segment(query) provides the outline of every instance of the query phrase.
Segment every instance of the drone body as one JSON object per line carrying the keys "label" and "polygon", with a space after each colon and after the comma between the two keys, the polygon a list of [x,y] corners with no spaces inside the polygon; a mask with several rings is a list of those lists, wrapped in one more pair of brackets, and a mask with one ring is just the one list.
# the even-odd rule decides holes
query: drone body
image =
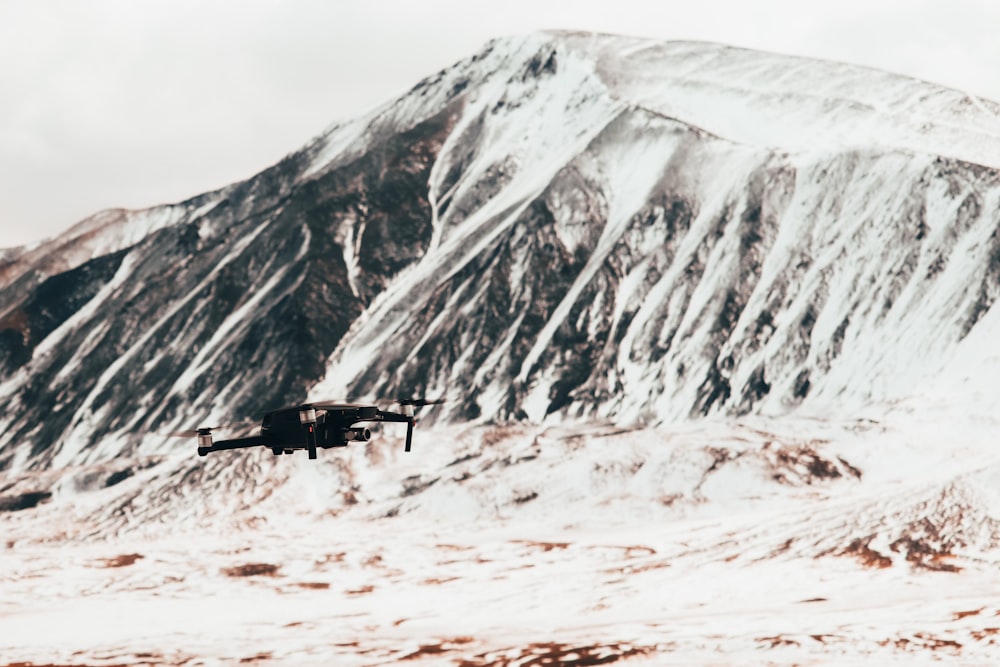
{"label": "drone body", "polygon": [[197,435],[199,456],[204,456],[213,451],[257,447],[268,447],[274,455],[290,454],[297,450],[306,450],[310,459],[316,459],[318,448],[342,447],[353,441],[369,441],[372,432],[361,425],[376,422],[398,422],[407,424],[405,451],[410,452],[415,422],[414,407],[441,402],[422,399],[407,399],[398,402],[402,409],[398,411],[382,410],[377,405],[334,402],[319,402],[284,408],[266,413],[261,423],[259,435],[217,441],[213,441],[211,432],[214,428],[201,428],[181,435]]}

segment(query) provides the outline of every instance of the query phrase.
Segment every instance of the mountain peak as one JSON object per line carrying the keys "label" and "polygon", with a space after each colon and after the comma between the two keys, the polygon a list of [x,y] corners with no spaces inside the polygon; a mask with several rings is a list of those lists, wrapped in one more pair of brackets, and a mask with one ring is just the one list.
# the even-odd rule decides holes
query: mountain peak
{"label": "mountain peak", "polygon": [[605,419],[624,423],[674,421],[713,415],[835,413],[850,417],[870,404],[900,400],[940,374],[944,358],[975,366],[983,335],[972,336],[999,294],[995,213],[1000,175],[985,163],[996,119],[959,93],[874,70],[706,44],[571,33],[546,33],[498,40],[362,117],[336,125],[300,151],[251,179],[176,205],[98,215],[65,237],[9,259],[0,313],[0,393],[12,408],[1,417],[0,465],[63,465],[168,446],[148,433],[186,428],[205,419],[250,417],[265,406],[340,395],[461,395],[430,417],[456,421]]}
{"label": "mountain peak", "polygon": [[[0,528],[4,536],[3,626],[13,664],[234,662],[464,664],[659,664],[664,661],[754,663],[769,649],[777,662],[817,663],[836,653],[900,664],[960,653],[967,663],[996,663],[1000,472],[995,463],[1000,361],[1000,169],[984,165],[995,146],[989,105],[938,87],[860,68],[701,44],[562,33],[499,40],[361,118],[336,125],[305,148],[245,182],[171,206],[98,214],[58,240],[0,257]],[[425,412],[410,454],[393,426],[313,462],[260,449],[195,456],[195,443],[167,439],[168,432],[256,417],[274,407],[342,396],[449,396]],[[234,616],[227,597],[252,588],[256,604]],[[316,635],[334,619],[343,640]]]}
{"label": "mountain peak", "polygon": [[941,155],[994,167],[1000,166],[1000,104],[957,90],[863,66],[765,52],[707,42],[667,41],[610,35],[553,32],[550,39],[572,54],[595,62],[599,76],[614,96],[627,102],[704,129],[736,142],[792,152],[836,151],[854,147]]}

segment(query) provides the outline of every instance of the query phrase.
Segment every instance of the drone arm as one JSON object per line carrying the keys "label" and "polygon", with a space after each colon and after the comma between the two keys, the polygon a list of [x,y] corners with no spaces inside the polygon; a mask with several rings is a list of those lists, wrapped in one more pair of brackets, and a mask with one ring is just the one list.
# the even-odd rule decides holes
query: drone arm
{"label": "drone arm", "polygon": [[245,448],[257,446],[265,446],[267,444],[261,436],[250,436],[252,437],[238,438],[213,442],[210,447],[199,447],[199,453],[207,453],[212,451],[216,451]]}
{"label": "drone arm", "polygon": [[380,412],[379,418],[381,421],[392,422],[398,422],[400,423],[413,421],[413,417],[398,413],[382,411],[384,412]]}

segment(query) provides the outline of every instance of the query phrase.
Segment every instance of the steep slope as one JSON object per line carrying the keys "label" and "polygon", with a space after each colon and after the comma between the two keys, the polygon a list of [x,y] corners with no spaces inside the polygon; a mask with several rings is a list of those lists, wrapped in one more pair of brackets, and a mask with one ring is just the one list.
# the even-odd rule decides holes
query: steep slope
{"label": "steep slope", "polygon": [[[996,298],[1000,185],[994,164],[1000,155],[998,109],[933,86],[873,71],[699,44],[664,44],[601,36],[556,35],[532,55],[525,73],[539,71],[527,90],[514,80],[471,101],[464,117],[477,134],[446,144],[429,187],[441,240],[367,312],[334,354],[328,376],[313,395],[355,392],[390,395],[417,381],[437,392],[460,386],[464,402],[450,407],[453,416],[545,419],[550,413],[607,417],[623,421],[681,418],[715,411],[784,413],[803,404],[848,414],[869,403],[908,396],[920,381],[929,381]],[[549,96],[586,87],[565,82],[582,63],[594,67],[587,84],[603,86],[616,105],[601,109]],[[506,141],[510,125],[524,128],[528,141]],[[510,109],[507,85],[518,90],[516,109]],[[582,115],[591,133],[574,131]],[[445,178],[461,164],[460,179]]]}
{"label": "steep slope", "polygon": [[855,413],[866,405],[910,397],[920,382],[932,381],[954,354],[972,364],[988,353],[989,335],[959,354],[998,294],[1000,194],[997,106],[952,91],[871,70],[699,44],[558,33],[497,41],[362,118],[339,124],[281,163],[242,183],[170,207],[96,215],[65,238],[3,260],[0,309],[0,397],[8,407],[0,418],[0,467],[15,468],[56,466],[166,451],[174,445],[153,434],[197,423],[258,415],[262,409],[312,396],[446,394],[459,398],[430,416],[453,420],[603,418],[628,423],[721,414]]}
{"label": "steep slope", "polygon": [[561,36],[566,49],[594,59],[600,76],[615,96],[655,112],[700,127],[733,142],[799,153],[831,153],[853,148],[927,153],[993,167],[1000,167],[1000,103],[906,77],[862,67],[694,42],[658,42],[634,38],[570,34]]}
{"label": "steep slope", "polygon": [[[196,200],[173,207],[184,212],[163,226],[147,223],[165,214],[161,208],[124,217],[150,226],[151,232],[136,239],[122,239],[122,223],[101,227],[101,235],[115,235],[125,247],[49,276],[31,270],[21,271],[4,290],[3,327],[5,381],[0,390],[9,405],[2,418],[4,461],[9,465],[13,456],[40,466],[130,453],[151,430],[205,417],[213,408],[223,415],[250,415],[265,407],[303,398],[306,388],[323,374],[325,359],[367,302],[391,277],[426,248],[431,234],[425,189],[429,161],[425,155],[448,127],[448,109],[419,123],[413,132],[387,136],[359,159],[306,181],[300,177],[308,163],[306,153],[296,154],[257,177],[212,196],[210,208]],[[356,230],[352,216],[365,211],[356,246],[343,240]]]}

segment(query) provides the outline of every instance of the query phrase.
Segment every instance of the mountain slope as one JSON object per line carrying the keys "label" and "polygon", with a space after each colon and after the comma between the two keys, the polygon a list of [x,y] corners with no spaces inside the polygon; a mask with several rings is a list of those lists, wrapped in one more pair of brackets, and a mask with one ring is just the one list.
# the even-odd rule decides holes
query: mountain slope
{"label": "mountain slope", "polygon": [[[929,664],[951,656],[975,664],[995,663],[1000,502],[997,454],[1000,215],[996,105],[924,83],[864,69],[710,45],[562,33],[497,41],[362,118],[342,123],[255,178],[171,206],[100,213],[45,245],[0,254],[0,602],[0,664],[230,664],[668,664],[829,663]],[[413,453],[401,451],[402,425],[382,425],[374,439],[309,460],[257,450],[194,456],[192,442],[165,439],[164,432],[257,414],[277,404],[343,395],[448,395],[416,432]]]}
{"label": "mountain slope", "polygon": [[430,416],[445,420],[602,418],[627,423],[724,414],[856,413],[869,404],[910,397],[921,382],[931,382],[954,355],[972,368],[990,349],[965,341],[998,296],[1000,193],[997,106],[944,89],[871,70],[700,44],[558,33],[497,41],[362,118],[337,125],[280,163],[243,183],[166,208],[100,214],[63,238],[3,261],[0,309],[0,396],[9,407],[0,418],[0,467],[56,467],[172,448],[153,433],[247,415],[312,396],[446,394],[460,397]]}
{"label": "mountain slope", "polygon": [[[559,35],[532,55],[524,72],[542,72],[537,84],[524,90],[514,76],[505,83],[518,91],[517,107],[510,110],[504,88],[469,101],[478,140],[445,145],[438,174],[462,164],[463,179],[429,183],[442,240],[377,302],[334,354],[327,380],[312,393],[389,392],[423,380],[437,392],[459,385],[467,399],[453,415],[543,418],[552,411],[629,420],[685,417],[714,411],[784,413],[806,400],[849,413],[868,403],[907,396],[917,381],[930,379],[996,298],[996,229],[1000,210],[995,163],[999,154],[997,111],[954,92],[873,71],[698,44],[659,44],[620,38]],[[595,69],[584,79],[615,101],[613,109],[548,97],[584,86],[558,80],[576,75],[581,53]],[[901,129],[899,100],[923,94],[926,133]],[[592,132],[581,150],[574,124],[583,115]],[[514,121],[532,140],[512,144],[505,133]],[[462,318],[440,317],[461,304]],[[571,147],[571,158],[549,146]]]}

